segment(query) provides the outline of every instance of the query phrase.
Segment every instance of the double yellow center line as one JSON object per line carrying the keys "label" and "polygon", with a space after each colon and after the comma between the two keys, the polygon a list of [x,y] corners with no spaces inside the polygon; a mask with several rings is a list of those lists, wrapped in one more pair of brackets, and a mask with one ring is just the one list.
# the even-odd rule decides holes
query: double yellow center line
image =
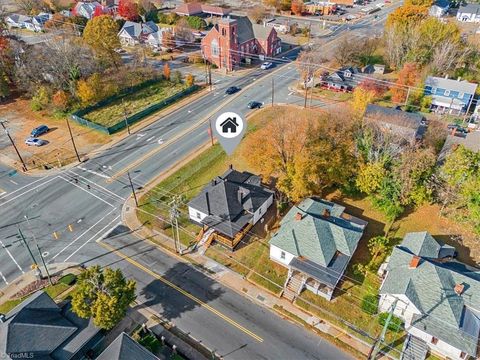
{"label": "double yellow center line", "polygon": [[117,250],[111,246],[100,241],[98,243],[103,247],[119,256],[138,268],[167,285],[211,312],[230,324],[253,338],[259,342],[263,342],[263,338],[260,337],[251,331],[241,325],[232,319],[223,314],[217,310],[191,294],[146,267]]}

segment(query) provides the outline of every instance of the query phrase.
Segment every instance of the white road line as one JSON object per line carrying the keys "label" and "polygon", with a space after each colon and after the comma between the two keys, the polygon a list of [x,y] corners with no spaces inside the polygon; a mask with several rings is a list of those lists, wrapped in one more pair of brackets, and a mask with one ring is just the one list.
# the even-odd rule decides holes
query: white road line
{"label": "white road line", "polygon": [[10,179],[10,182],[16,185],[18,185],[18,183]]}
{"label": "white road line", "polygon": [[148,142],[154,139],[156,137],[154,136],[153,136],[149,138],[145,141]]}
{"label": "white road line", "polygon": [[61,176],[59,176],[59,177],[73,186],[74,186],[86,192],[92,196],[103,202],[108,205],[112,207],[116,207],[107,201],[105,200],[93,193],[74,183],[73,183],[67,179]]}
{"label": "white road line", "polygon": [[[119,219],[121,215],[119,215],[116,217],[111,221],[104,227],[96,233],[90,238],[80,246],[65,259],[64,262],[66,262],[74,255],[80,250],[88,243],[94,238],[96,237],[109,226],[110,226],[111,223]],[[110,233],[113,230],[109,230]],[[109,232],[105,233],[108,234],[108,233]]]}
{"label": "white road line", "polygon": [[4,249],[12,260],[16,265],[22,273],[23,275],[24,273],[24,271],[23,270],[15,259],[12,255],[8,249],[0,239],[0,244]]}
{"label": "white road line", "polygon": [[116,209],[114,208],[103,217],[85,231],[75,239],[67,245],[55,255],[52,257],[50,261],[53,260],[66,250],[68,248],[80,239],[98,224],[102,221]]}
{"label": "white road line", "polygon": [[[21,193],[18,195],[0,204],[0,207],[5,205],[18,198],[40,187],[45,185],[54,180],[58,178],[58,176],[56,176],[35,187],[25,191],[26,192]],[[9,194],[13,194],[13,191],[12,193]],[[6,198],[6,197],[7,196],[3,197]]]}
{"label": "white road line", "polygon": [[10,285],[9,284],[2,272],[0,270],[0,275],[3,280],[6,284],[6,285]]}
{"label": "white road line", "polygon": [[14,191],[9,193],[9,195],[13,194],[24,189],[25,188],[38,182],[46,178],[47,177],[43,177],[30,183]]}
{"label": "white road line", "polygon": [[79,167],[79,169],[90,173],[101,177],[103,178],[110,179],[110,176],[108,176],[104,174],[88,169],[81,166],[77,166],[78,169]]}
{"label": "white road line", "polygon": [[69,170],[69,172],[82,179],[100,188],[104,191],[118,198],[123,201],[126,200],[126,199],[118,195],[112,191],[107,189],[104,187],[78,174],[72,170]]}

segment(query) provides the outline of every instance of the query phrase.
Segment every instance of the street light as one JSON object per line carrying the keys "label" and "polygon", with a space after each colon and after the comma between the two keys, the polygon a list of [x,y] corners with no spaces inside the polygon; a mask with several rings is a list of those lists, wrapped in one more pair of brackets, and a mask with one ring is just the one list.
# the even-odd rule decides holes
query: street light
{"label": "street light", "polygon": [[[43,254],[42,254],[35,235],[35,232],[31,230],[32,236],[34,240],[35,244],[40,256],[47,275],[47,277],[51,285],[53,285],[53,283],[51,279],[51,277],[44,259]],[[30,221],[27,215],[24,215],[25,220],[26,219],[28,225],[32,230],[31,226]]]}

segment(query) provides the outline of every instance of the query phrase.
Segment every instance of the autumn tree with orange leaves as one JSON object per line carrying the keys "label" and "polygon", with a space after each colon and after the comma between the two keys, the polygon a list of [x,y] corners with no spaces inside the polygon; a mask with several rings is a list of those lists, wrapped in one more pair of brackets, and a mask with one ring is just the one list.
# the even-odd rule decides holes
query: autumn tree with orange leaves
{"label": "autumn tree with orange leaves", "polygon": [[395,84],[391,89],[392,97],[392,101],[396,103],[404,103],[407,99],[408,92],[408,88],[416,85],[419,79],[419,73],[418,66],[414,63],[406,63],[400,71],[398,75],[398,78]]}

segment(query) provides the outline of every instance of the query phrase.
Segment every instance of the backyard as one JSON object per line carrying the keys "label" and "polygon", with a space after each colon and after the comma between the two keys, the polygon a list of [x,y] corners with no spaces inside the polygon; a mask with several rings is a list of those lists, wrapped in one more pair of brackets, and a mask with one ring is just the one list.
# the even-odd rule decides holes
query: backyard
{"label": "backyard", "polygon": [[97,124],[107,127],[113,126],[123,119],[126,111],[128,117],[139,112],[154,104],[158,103],[186,89],[186,85],[182,83],[175,83],[163,80],[161,80],[132,93],[117,99],[108,104],[85,114],[84,118]]}

